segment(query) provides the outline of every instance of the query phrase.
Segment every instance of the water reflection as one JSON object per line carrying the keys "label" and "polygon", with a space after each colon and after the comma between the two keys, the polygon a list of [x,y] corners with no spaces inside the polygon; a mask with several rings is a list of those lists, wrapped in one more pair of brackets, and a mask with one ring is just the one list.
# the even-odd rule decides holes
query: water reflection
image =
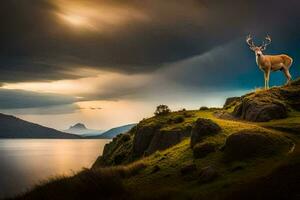
{"label": "water reflection", "polygon": [[49,140],[43,139],[44,140],[36,139],[5,139],[0,141],[0,198],[13,195],[20,192],[33,185],[52,176],[63,175],[70,175],[80,170],[84,167],[90,167],[96,159],[99,154],[102,153],[104,146],[110,140],[69,140],[53,139]]}

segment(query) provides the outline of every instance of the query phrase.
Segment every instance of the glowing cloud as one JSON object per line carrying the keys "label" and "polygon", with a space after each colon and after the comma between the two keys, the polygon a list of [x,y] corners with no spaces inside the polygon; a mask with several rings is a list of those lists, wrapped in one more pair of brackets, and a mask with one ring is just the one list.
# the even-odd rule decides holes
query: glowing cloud
{"label": "glowing cloud", "polygon": [[56,14],[61,20],[72,27],[83,28],[96,31],[108,31],[114,28],[119,27],[131,21],[137,20],[141,21],[148,20],[148,17],[143,13],[135,9],[128,7],[117,7],[103,2],[101,3],[93,1],[88,2],[84,1],[77,1],[57,0],[52,1],[59,9]]}

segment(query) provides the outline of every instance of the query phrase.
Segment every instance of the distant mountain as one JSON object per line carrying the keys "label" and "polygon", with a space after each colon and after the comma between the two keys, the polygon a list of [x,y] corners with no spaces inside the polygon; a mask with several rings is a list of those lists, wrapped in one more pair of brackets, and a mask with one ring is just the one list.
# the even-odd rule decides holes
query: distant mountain
{"label": "distant mountain", "polygon": [[65,132],[73,134],[80,135],[85,137],[90,136],[99,135],[103,133],[105,131],[99,130],[89,129],[82,123],[78,123],[74,125],[69,128],[69,129],[63,131]]}
{"label": "distant mountain", "polygon": [[87,130],[86,126],[85,125],[81,123],[79,123],[75,124],[75,125],[70,127],[71,130],[74,130],[72,129],[77,130]]}
{"label": "distant mountain", "polygon": [[130,124],[118,127],[113,128],[105,132],[100,135],[88,137],[91,138],[95,139],[98,138],[105,139],[109,139],[113,138],[118,135],[125,132],[129,131],[130,129],[136,125],[136,123],[132,124]]}
{"label": "distant mountain", "polygon": [[82,138],[76,135],[66,133],[50,128],[46,127],[26,121],[13,116],[7,115],[0,113],[0,138],[49,138],[70,139],[77,139]]}

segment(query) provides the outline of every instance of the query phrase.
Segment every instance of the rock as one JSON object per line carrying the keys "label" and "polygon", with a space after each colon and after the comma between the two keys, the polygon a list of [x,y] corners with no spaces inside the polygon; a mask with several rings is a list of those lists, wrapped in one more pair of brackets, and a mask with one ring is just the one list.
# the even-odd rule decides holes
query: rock
{"label": "rock", "polygon": [[288,111],[286,107],[283,103],[281,103],[278,101],[263,101],[262,99],[256,98],[244,98],[238,106],[236,106],[233,112],[233,115],[238,118],[250,121],[260,122],[264,122],[269,121],[275,119],[279,119],[286,118],[287,116]]}
{"label": "rock", "polygon": [[223,108],[226,108],[233,104],[234,102],[238,102],[241,98],[242,97],[230,97],[228,98],[227,98],[224,105],[223,104]]}
{"label": "rock", "polygon": [[168,130],[160,130],[159,127],[153,127],[145,126],[147,127],[139,128],[137,129],[136,134],[134,138],[133,149],[134,156],[149,155],[159,150],[163,150],[168,148],[182,141],[185,137],[189,137],[191,134],[191,127],[189,126],[183,127],[182,129]]}
{"label": "rock", "polygon": [[133,144],[133,152],[135,156],[142,156],[148,148],[154,136],[159,129],[161,127],[157,126],[141,126],[143,127],[137,126],[136,135],[135,133]]}
{"label": "rock", "polygon": [[279,136],[271,134],[265,132],[261,132],[253,130],[243,130],[238,132],[234,133],[227,138],[224,146],[225,158],[228,160],[242,160],[250,158],[257,156],[263,156],[271,154],[280,149],[280,145],[287,144],[289,143]]}
{"label": "rock", "polygon": [[193,154],[195,158],[202,158],[208,155],[208,154],[216,151],[216,145],[212,143],[200,143],[196,144],[193,148]]}
{"label": "rock", "polygon": [[160,171],[161,168],[157,165],[155,165],[152,170],[151,173],[152,174],[156,173],[156,172]]}
{"label": "rock", "polygon": [[286,99],[286,103],[293,109],[300,111],[300,87],[297,85],[295,83],[298,83],[296,82],[294,83],[294,87],[285,88],[281,88],[279,91],[280,95],[285,99]]}
{"label": "rock", "polygon": [[225,102],[224,108],[234,106],[234,111],[231,113],[234,117],[249,121],[262,122],[269,121],[274,119],[278,119],[287,118],[289,110],[293,109],[294,110],[300,111],[300,89],[299,85],[300,79],[297,79],[288,86],[278,87],[273,87],[267,90],[259,90],[245,95],[239,98],[229,99]]}
{"label": "rock", "polygon": [[181,168],[180,173],[183,175],[191,174],[193,172],[197,170],[197,168],[195,164],[189,164]]}
{"label": "rock", "polygon": [[199,142],[202,141],[203,137],[211,135],[216,134],[221,131],[221,130],[220,126],[211,120],[210,119],[198,118],[193,127],[192,126],[191,137],[191,147],[193,148],[194,145]]}
{"label": "rock", "polygon": [[231,114],[225,110],[219,110],[221,111],[216,111],[212,114],[216,117],[221,119],[232,120],[236,118]]}
{"label": "rock", "polygon": [[127,163],[133,160],[132,151],[133,141],[133,137],[132,132],[130,132],[126,133],[120,134],[113,138],[111,142],[105,144],[102,155],[98,157],[96,161],[93,165],[92,168],[103,167],[117,165]]}
{"label": "rock", "polygon": [[214,167],[210,166],[203,168],[200,170],[199,179],[199,183],[201,183],[201,184],[210,182],[216,179],[219,175],[219,174],[215,169]]}
{"label": "rock", "polygon": [[190,136],[191,134],[191,129],[192,128],[188,127],[184,130],[181,129],[177,130],[167,130],[169,131],[164,130],[156,132],[151,141],[146,151],[145,152],[146,155],[149,155],[153,153],[158,150],[163,150],[168,148],[174,145],[179,143],[185,138]]}

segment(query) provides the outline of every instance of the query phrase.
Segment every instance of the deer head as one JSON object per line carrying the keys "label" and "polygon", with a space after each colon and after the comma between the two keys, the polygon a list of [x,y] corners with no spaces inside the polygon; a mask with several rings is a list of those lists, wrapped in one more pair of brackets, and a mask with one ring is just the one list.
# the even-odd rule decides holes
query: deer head
{"label": "deer head", "polygon": [[271,37],[268,35],[266,36],[264,41],[263,41],[261,46],[256,46],[254,43],[251,35],[248,35],[246,39],[247,44],[248,44],[250,49],[255,52],[256,56],[258,56],[258,57],[262,55],[264,54],[262,53],[271,42]]}

